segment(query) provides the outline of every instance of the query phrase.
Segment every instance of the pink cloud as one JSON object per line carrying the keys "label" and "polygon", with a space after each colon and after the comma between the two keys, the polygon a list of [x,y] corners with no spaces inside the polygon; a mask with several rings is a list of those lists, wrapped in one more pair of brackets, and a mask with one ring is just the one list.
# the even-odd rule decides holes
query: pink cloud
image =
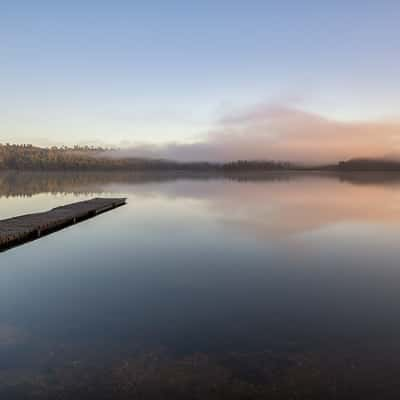
{"label": "pink cloud", "polygon": [[256,106],[250,109],[224,116],[212,131],[207,133],[202,141],[188,144],[171,143],[157,146],[149,145],[139,145],[125,151],[125,155],[174,159],[182,161],[224,161],[241,159],[258,160],[268,159],[315,163],[330,162],[357,157],[381,157],[400,154],[400,123],[396,121],[361,121],[345,122],[327,118],[317,114],[290,107],[280,105],[269,104]]}

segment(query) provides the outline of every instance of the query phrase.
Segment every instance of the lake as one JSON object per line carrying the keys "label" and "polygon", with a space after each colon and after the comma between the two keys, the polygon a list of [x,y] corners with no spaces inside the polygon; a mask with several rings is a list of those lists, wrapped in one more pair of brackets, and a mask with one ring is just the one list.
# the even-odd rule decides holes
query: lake
{"label": "lake", "polygon": [[274,173],[221,176],[195,174],[29,173],[3,172],[0,176],[0,218],[47,210],[53,207],[98,196],[128,197],[127,205],[51,235],[0,254],[0,399],[83,398],[97,399],[160,398],[192,399],[203,398],[398,398],[400,394],[397,374],[400,365],[400,174],[368,174]]}

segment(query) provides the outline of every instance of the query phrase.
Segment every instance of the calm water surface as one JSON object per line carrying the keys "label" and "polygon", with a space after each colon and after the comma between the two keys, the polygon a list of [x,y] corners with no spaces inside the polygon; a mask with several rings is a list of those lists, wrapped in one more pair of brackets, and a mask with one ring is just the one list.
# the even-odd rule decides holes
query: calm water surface
{"label": "calm water surface", "polygon": [[[179,388],[181,394],[197,385],[211,399],[204,382],[216,379],[215,388],[226,384],[231,390],[258,391],[255,397],[269,394],[271,398],[297,393],[335,396],[365,392],[372,395],[396,396],[395,373],[400,366],[400,177],[390,176],[271,175],[224,179],[215,177],[167,177],[85,174],[7,174],[0,175],[0,218],[48,209],[55,206],[99,196],[128,196],[128,205],[0,255],[0,392],[12,398],[44,398],[50,393],[72,395],[90,386],[99,388],[99,372],[125,385],[114,398],[130,395],[128,383],[143,369],[147,378],[139,381],[143,397],[160,398],[160,393],[149,392],[147,385],[166,386],[178,398],[170,377],[164,379],[165,371],[184,379]],[[154,380],[149,372],[158,371]],[[101,399],[92,389],[91,395]]]}

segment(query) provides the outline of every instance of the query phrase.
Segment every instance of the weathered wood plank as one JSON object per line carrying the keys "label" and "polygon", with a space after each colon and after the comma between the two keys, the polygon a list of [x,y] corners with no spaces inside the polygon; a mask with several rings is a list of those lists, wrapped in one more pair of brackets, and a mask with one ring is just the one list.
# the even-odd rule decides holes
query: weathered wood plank
{"label": "weathered wood plank", "polygon": [[95,198],[90,200],[74,203],[55,208],[47,212],[23,215],[7,219],[0,221],[0,252],[15,246],[25,243],[77,223],[126,204],[126,198]]}

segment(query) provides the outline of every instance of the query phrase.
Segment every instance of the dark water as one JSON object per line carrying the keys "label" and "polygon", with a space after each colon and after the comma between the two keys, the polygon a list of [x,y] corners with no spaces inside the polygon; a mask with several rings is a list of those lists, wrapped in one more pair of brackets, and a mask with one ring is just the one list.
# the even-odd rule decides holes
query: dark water
{"label": "dark water", "polygon": [[86,398],[362,398],[399,398],[397,373],[400,367],[400,175],[293,175],[279,174],[230,177],[109,174],[27,174],[5,173],[0,176],[0,219],[98,196],[127,196],[129,205],[0,255],[0,399]]}

